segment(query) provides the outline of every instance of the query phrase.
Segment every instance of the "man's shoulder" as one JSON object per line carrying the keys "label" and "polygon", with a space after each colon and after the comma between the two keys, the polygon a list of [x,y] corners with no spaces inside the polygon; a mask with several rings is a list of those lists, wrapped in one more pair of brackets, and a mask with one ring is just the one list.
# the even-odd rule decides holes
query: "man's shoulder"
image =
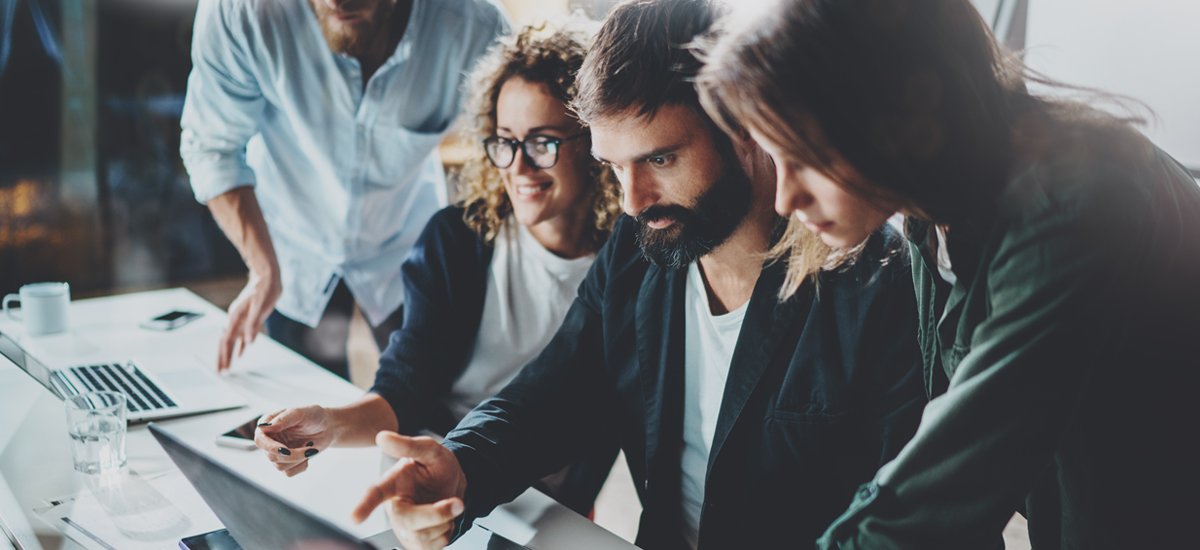
{"label": "man's shoulder", "polygon": [[484,28],[493,28],[507,26],[507,17],[501,5],[495,0],[425,0],[430,10],[430,14],[436,21],[460,21],[469,26],[476,26]]}
{"label": "man's shoulder", "polygon": [[623,215],[617,221],[608,239],[599,252],[592,270],[593,281],[598,282],[609,289],[622,288],[629,290],[639,286],[652,265],[643,255],[638,242],[638,223],[633,218]]}
{"label": "man's shoulder", "polygon": [[244,29],[248,26],[257,29],[285,29],[290,25],[299,10],[309,9],[307,2],[284,0],[201,0],[199,13],[206,13],[218,17],[224,25],[231,29]]}
{"label": "man's shoulder", "polygon": [[902,232],[889,223],[885,223],[869,237],[852,262],[830,272],[823,273],[821,277],[823,281],[837,287],[842,287],[853,295],[869,295],[875,291],[899,288],[910,293],[913,287],[909,243]]}

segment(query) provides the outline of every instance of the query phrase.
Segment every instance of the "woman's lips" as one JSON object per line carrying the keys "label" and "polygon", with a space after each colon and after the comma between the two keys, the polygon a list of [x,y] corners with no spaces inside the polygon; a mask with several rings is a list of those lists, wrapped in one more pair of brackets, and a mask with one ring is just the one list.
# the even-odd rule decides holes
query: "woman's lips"
{"label": "woman's lips", "polygon": [[515,191],[518,198],[529,200],[540,198],[551,186],[553,182],[540,182],[538,183],[518,184],[514,186]]}
{"label": "woman's lips", "polygon": [[815,233],[827,232],[830,229],[835,225],[833,221],[825,221],[823,222],[804,222],[805,226],[811,231]]}

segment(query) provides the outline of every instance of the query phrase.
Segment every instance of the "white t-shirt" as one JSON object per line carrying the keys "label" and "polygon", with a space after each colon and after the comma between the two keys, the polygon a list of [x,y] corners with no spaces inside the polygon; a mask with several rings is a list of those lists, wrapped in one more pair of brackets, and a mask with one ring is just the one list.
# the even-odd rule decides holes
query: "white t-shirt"
{"label": "white t-shirt", "polygon": [[594,260],[594,255],[568,260],[557,256],[542,246],[525,227],[509,218],[495,239],[493,256],[490,264],[482,320],[471,359],[462,375],[452,386],[447,405],[459,420],[482,401],[496,394],[513,379],[523,366],[538,355],[556,333],[576,295],[579,286]]}
{"label": "white t-shirt", "polygon": [[700,516],[703,503],[708,462],[732,356],[749,302],[726,314],[714,316],[710,311],[708,295],[698,264],[694,262],[689,268],[685,301],[685,384],[683,424],[682,483],[683,531],[685,539],[694,549],[697,545]]}

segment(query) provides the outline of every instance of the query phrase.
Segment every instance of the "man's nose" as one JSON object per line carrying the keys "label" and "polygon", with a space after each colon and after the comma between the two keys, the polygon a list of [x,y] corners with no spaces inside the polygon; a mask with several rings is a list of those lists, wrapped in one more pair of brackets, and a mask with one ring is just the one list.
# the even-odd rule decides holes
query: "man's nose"
{"label": "man's nose", "polygon": [[626,214],[634,217],[658,201],[659,196],[652,179],[635,167],[627,171],[621,179],[623,199],[622,207]]}

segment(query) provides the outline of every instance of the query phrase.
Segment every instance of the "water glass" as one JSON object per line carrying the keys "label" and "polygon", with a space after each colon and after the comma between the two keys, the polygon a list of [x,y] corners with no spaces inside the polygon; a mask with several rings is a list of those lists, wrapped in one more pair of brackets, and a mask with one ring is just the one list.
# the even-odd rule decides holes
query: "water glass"
{"label": "water glass", "polygon": [[126,396],[122,393],[107,391],[86,392],[66,399],[66,408],[69,434],[72,440],[74,470],[86,474],[102,474],[118,471],[126,465],[125,439],[127,427],[127,417]]}

